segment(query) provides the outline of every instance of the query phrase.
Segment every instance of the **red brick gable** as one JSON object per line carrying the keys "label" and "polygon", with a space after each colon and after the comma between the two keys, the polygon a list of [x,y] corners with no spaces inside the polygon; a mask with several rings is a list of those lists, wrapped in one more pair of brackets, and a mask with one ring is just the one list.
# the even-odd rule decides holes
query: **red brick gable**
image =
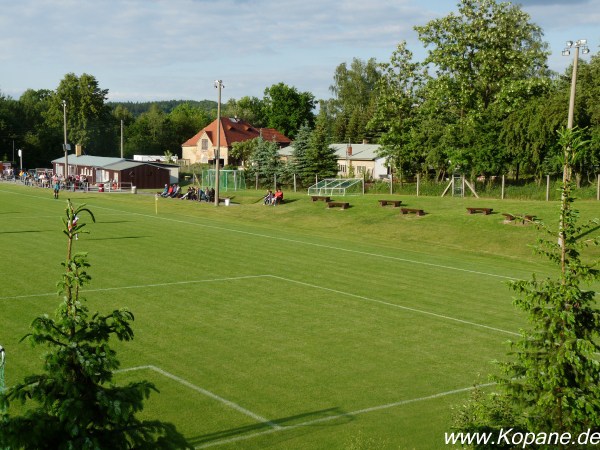
{"label": "red brick gable", "polygon": [[204,133],[204,129],[202,130],[191,138],[189,139],[181,145],[184,147],[196,146],[200,138]]}

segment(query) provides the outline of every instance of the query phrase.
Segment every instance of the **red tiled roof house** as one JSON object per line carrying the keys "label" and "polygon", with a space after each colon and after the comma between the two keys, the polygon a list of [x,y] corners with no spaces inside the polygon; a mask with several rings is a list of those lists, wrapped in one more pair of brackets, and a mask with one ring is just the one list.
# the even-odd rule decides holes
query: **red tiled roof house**
{"label": "red tiled roof house", "polygon": [[[220,164],[227,165],[238,163],[229,159],[229,153],[234,143],[254,139],[262,135],[263,139],[276,142],[280,148],[290,144],[291,140],[276,130],[269,128],[265,128],[257,129],[247,122],[236,118],[228,118],[222,117],[220,129]],[[217,120],[215,120],[191,138],[182,144],[182,159],[186,160],[189,164],[200,163],[214,163],[217,143]]]}

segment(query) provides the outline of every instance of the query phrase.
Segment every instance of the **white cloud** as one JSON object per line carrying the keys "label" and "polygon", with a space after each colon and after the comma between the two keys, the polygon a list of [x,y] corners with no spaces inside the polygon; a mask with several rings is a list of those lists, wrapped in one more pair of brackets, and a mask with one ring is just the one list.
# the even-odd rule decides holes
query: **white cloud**
{"label": "white cloud", "polygon": [[[282,82],[313,93],[317,98],[329,96],[328,90],[336,66],[353,58],[387,60],[399,42],[405,39],[417,58],[424,53],[412,28],[456,9],[456,3],[448,0],[431,0],[425,3],[414,0],[302,0],[218,0],[20,0],[16,2],[1,0],[3,12],[0,18],[0,62],[3,66],[0,88],[3,92],[16,97],[26,89],[55,89],[66,72],[90,73],[100,81],[101,87],[109,89],[111,98],[129,100],[163,98],[214,98],[213,79],[222,78],[226,82],[225,99],[247,95],[262,96],[265,87]],[[554,1],[524,0],[525,8],[544,30],[553,52],[560,54],[562,40],[588,38],[592,52],[600,41],[596,25],[600,20],[600,0],[583,0],[565,6]],[[558,67],[569,63],[554,59],[550,62]]]}

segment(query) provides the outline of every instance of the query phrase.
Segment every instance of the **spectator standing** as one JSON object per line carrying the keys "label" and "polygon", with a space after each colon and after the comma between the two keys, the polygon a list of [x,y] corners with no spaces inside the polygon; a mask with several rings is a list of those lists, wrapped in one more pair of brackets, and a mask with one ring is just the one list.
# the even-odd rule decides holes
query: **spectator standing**
{"label": "spectator standing", "polygon": [[60,182],[57,176],[55,175],[53,178],[53,189],[54,199],[58,199],[59,197],[60,186]]}

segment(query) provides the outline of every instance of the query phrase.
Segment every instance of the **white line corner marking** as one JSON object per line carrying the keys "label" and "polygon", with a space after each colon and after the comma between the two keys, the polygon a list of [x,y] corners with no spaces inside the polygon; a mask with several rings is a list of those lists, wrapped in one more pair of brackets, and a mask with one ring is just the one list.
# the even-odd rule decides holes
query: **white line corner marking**
{"label": "white line corner marking", "polygon": [[236,403],[226,399],[212,392],[195,385],[180,377],[153,365],[145,365],[114,371],[117,373],[121,373],[142,370],[152,370],[183,385],[184,386],[202,394],[227,406],[243,414],[252,418],[260,423],[263,423],[275,429],[283,428],[281,426],[245,408]]}
{"label": "white line corner marking", "polygon": [[200,393],[225,405],[243,414],[252,418],[262,424],[269,426],[270,428],[263,431],[253,433],[206,443],[200,445],[195,447],[197,449],[206,448],[254,438],[263,435],[269,434],[280,431],[291,430],[347,417],[351,417],[363,414],[392,408],[418,402],[425,401],[456,394],[470,391],[476,388],[489,387],[497,383],[490,383],[451,390],[426,396],[389,403],[361,409],[345,413],[314,419],[288,426],[282,426],[255,413],[243,407],[212,392],[195,385],[180,377],[153,365],[146,365],[117,370],[114,373],[123,373],[144,370],[151,370],[177,382],[188,388]]}

